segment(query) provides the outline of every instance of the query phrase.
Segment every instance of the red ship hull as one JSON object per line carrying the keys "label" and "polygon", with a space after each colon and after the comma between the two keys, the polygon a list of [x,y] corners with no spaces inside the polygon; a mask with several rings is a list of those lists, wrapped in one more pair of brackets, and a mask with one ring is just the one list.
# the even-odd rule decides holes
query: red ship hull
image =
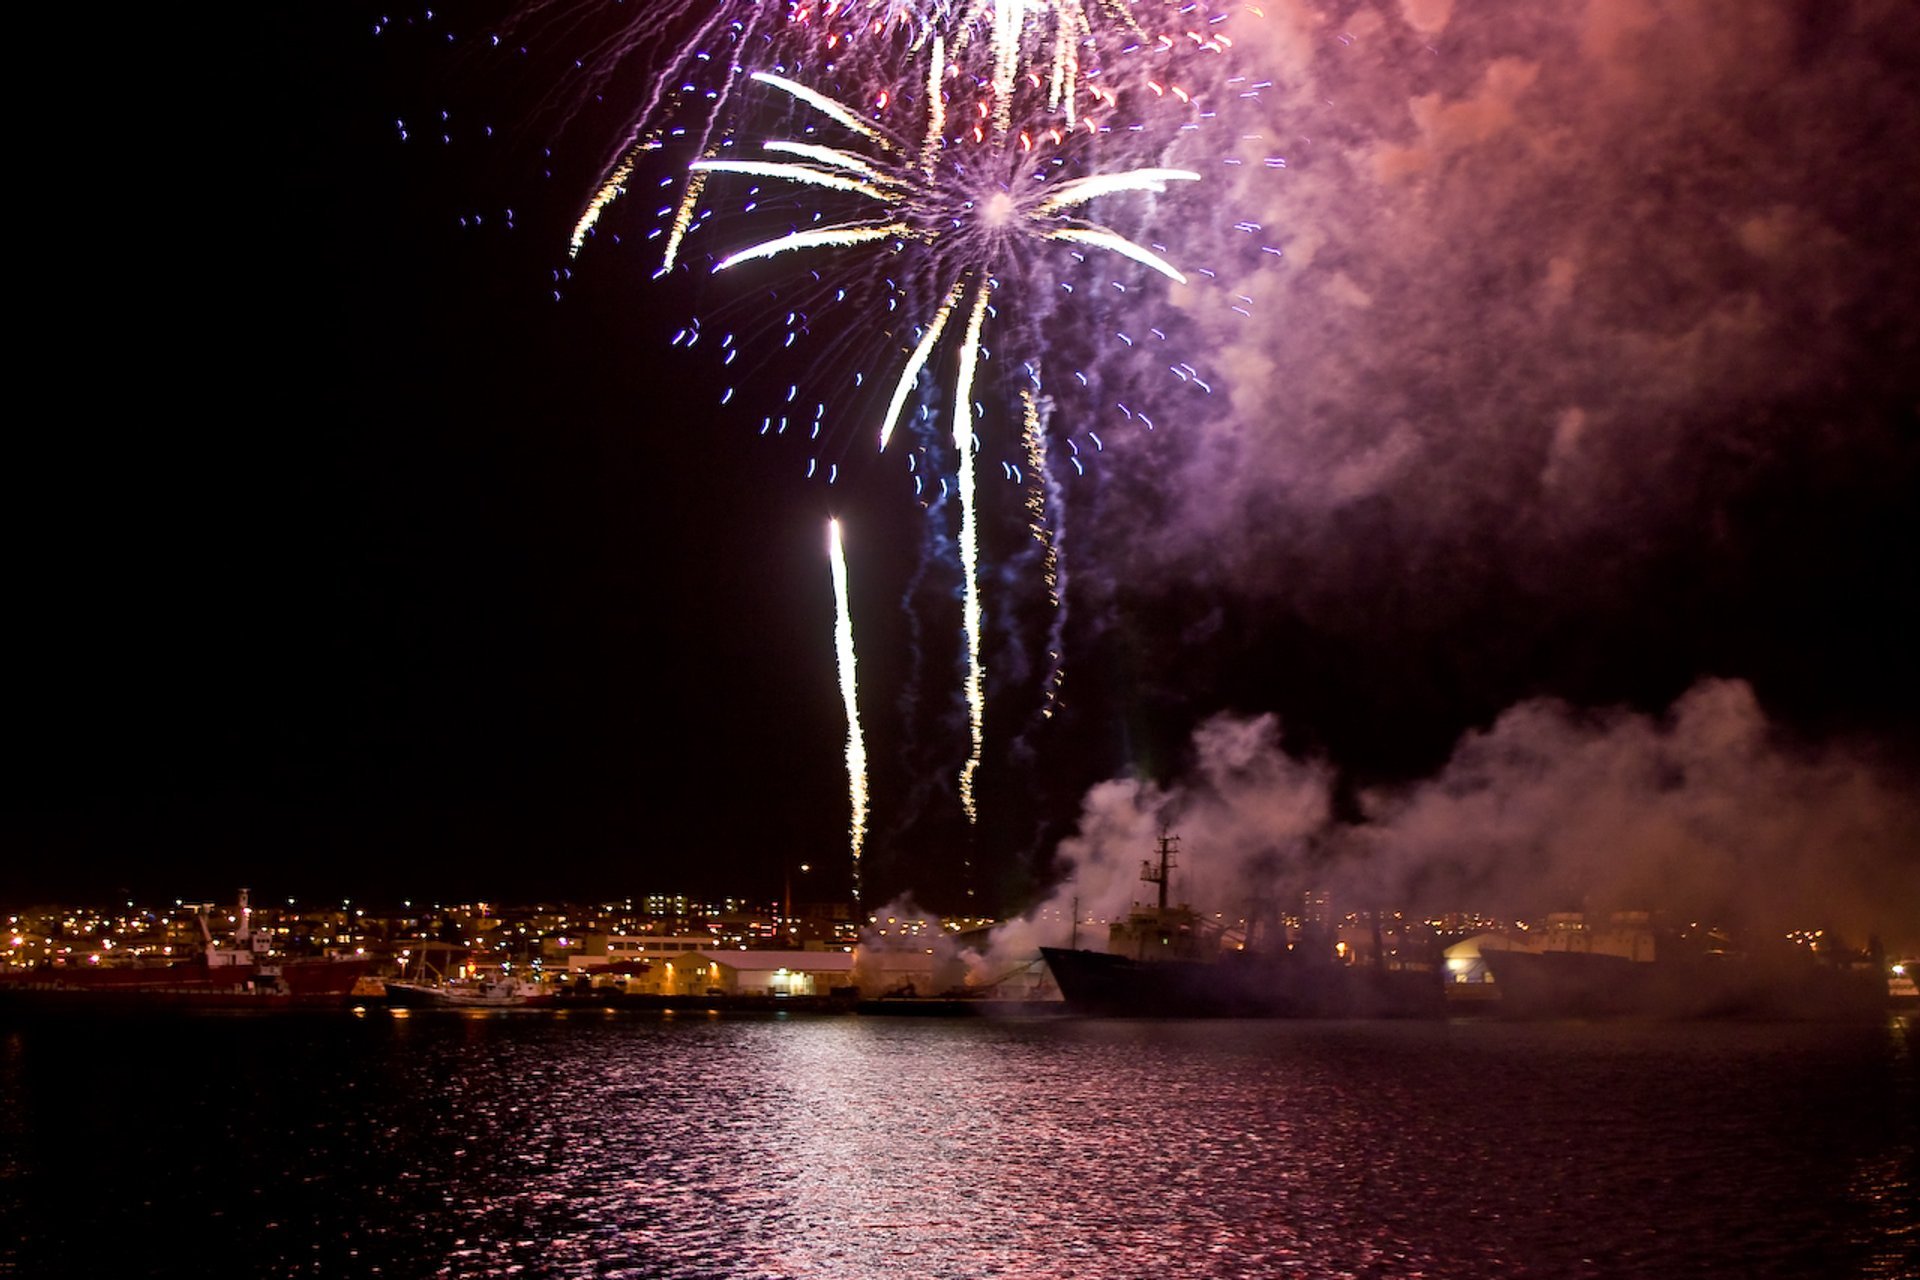
{"label": "red ship hull", "polygon": [[356,981],[372,968],[368,959],[287,960],[258,967],[247,965],[210,967],[203,958],[162,966],[102,967],[59,966],[0,976],[0,1009],[171,1009],[226,1008],[246,1009],[337,1008],[347,1004]]}

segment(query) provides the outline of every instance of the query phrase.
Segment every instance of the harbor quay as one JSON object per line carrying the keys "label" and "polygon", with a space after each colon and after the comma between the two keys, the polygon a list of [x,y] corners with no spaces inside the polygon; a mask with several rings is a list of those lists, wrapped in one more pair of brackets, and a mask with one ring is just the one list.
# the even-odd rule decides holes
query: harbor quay
{"label": "harbor quay", "polygon": [[1110,919],[1059,911],[1036,932],[1065,943],[1018,952],[996,945],[996,919],[937,915],[894,907],[863,913],[854,903],[705,899],[662,893],[591,904],[367,903],[259,897],[242,890],[232,902],[32,906],[6,910],[0,1008],[300,1007],[773,1011],[1030,1015],[1076,1012],[1125,1016],[1462,1016],[1485,1012],[1537,1016],[1785,1016],[1914,1006],[1914,963],[1807,929],[1770,941],[1764,965],[1711,925],[1672,923],[1651,912],[1555,912],[1535,921],[1506,921],[1466,914],[1421,919],[1399,912],[1336,914],[1324,895],[1306,894],[1297,911],[1234,919],[1205,915],[1161,896]]}

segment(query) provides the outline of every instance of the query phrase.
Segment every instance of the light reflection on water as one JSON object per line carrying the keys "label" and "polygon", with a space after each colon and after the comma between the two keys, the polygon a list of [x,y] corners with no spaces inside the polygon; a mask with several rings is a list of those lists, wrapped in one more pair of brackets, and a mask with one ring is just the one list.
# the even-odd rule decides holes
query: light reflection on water
{"label": "light reflection on water", "polygon": [[859,1018],[389,1017],[189,1018],[138,1024],[46,1024],[0,1031],[0,1273],[71,1274],[73,1259],[127,1247],[120,1274],[267,1275],[750,1277],[1048,1277],[1911,1276],[1920,1273],[1913,1031],[1897,1019],[1885,1027],[1060,1022],[1020,1023]]}

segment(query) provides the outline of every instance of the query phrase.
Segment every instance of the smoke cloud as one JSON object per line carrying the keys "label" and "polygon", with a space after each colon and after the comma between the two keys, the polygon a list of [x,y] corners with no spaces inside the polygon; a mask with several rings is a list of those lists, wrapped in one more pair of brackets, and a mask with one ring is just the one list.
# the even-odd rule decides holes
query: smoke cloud
{"label": "smoke cloud", "polygon": [[[1236,61],[1272,82],[1252,108],[1243,166],[1209,172],[1202,194],[1234,215],[1207,220],[1218,240],[1181,243],[1188,265],[1251,263],[1231,288],[1172,291],[1192,324],[1218,394],[1180,398],[1159,429],[1130,438],[1129,474],[1084,518],[1076,588],[1091,613],[1126,592],[1213,590],[1326,636],[1411,638],[1460,651],[1497,615],[1522,658],[1597,619],[1650,646],[1668,643],[1664,626],[1635,612],[1654,588],[1718,593],[1703,609],[1777,610],[1786,592],[1818,588],[1813,563],[1858,564],[1862,546],[1914,537],[1904,496],[1919,477],[1920,332],[1908,300],[1920,294],[1920,258],[1910,211],[1920,205],[1920,135],[1920,30],[1904,4],[1617,0],[1546,6],[1512,0],[1466,6],[1423,0],[1358,7],[1283,0],[1240,29]],[[1722,651],[1668,675],[1656,694],[1665,701],[1706,671],[1757,674]],[[1551,681],[1486,689],[1451,732],[1530,693],[1564,689]],[[1885,587],[1840,598],[1840,608],[1887,608]],[[1285,255],[1245,254],[1239,218]],[[1599,682],[1582,701],[1641,692]],[[1222,300],[1238,290],[1251,303],[1243,317]],[[1277,173],[1251,159],[1274,153],[1287,162]]]}
{"label": "smoke cloud", "polygon": [[1920,883],[1913,875],[1912,850],[1920,846],[1920,796],[1911,777],[1860,747],[1783,742],[1744,681],[1710,680],[1699,683],[1660,717],[1622,711],[1584,711],[1550,699],[1522,704],[1461,741],[1447,767],[1429,782],[1367,795],[1364,832],[1375,881],[1424,906],[1486,904],[1513,913],[1536,913],[1557,907],[1664,909],[1756,929],[1835,927],[1858,942],[1869,932],[1920,937]]}
{"label": "smoke cloud", "polygon": [[1920,880],[1912,874],[1911,851],[1920,845],[1920,793],[1911,777],[1862,748],[1802,745],[1783,738],[1741,680],[1705,680],[1657,716],[1625,710],[1584,710],[1549,698],[1522,703],[1460,741],[1446,766],[1429,780],[1365,793],[1358,818],[1335,817],[1332,770],[1284,751],[1273,717],[1216,716],[1193,734],[1191,767],[1169,787],[1119,779],[1095,786],[1086,797],[1079,831],[1058,849],[1064,879],[1046,903],[997,931],[993,952],[1001,960],[1065,941],[1069,904],[1078,901],[1079,919],[1112,919],[1153,891],[1139,882],[1140,867],[1163,828],[1181,836],[1175,898],[1235,919],[1260,899],[1294,907],[1305,890],[1329,892],[1336,911],[1390,909],[1532,917],[1554,909],[1648,909],[1760,932],[1805,927],[1834,929],[1858,946],[1873,932],[1892,945],[1920,945]]}
{"label": "smoke cloud", "polygon": [[[1333,516],[1365,505],[1401,538],[1526,546],[1519,564],[1550,576],[1572,555],[1623,554],[1623,528],[1642,538],[1699,529],[1759,472],[1848,436],[1851,449],[1907,456],[1884,410],[1910,404],[1915,335],[1907,304],[1920,280],[1910,221],[1920,177],[1897,157],[1920,153],[1920,92],[1910,74],[1920,39],[1906,6],[1877,0],[1827,5],[1597,0],[1567,6],[1415,0],[1357,9],[1296,0],[1247,25],[1236,58],[1273,79],[1260,107],[1266,143],[1288,160],[1278,176],[1249,167],[1223,198],[1285,250],[1284,264],[1246,277],[1254,315],[1206,311],[1231,395],[1231,421],[1158,442],[1177,482],[1177,518],[1136,544],[1132,570],[1224,569],[1238,585],[1286,595],[1326,589],[1275,569],[1348,530]],[[1843,388],[1848,409],[1818,414]]]}

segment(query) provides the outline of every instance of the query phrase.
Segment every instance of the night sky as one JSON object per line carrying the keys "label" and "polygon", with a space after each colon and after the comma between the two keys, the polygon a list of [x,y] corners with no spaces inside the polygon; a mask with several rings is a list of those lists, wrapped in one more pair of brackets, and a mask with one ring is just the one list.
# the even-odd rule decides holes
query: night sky
{"label": "night sky", "polygon": [[[1209,378],[1207,397],[1064,318],[1044,358],[1099,370],[1089,397],[1062,394],[1051,429],[1106,446],[1063,485],[1062,711],[1039,718],[1048,622],[1013,485],[985,500],[988,705],[980,826],[969,831],[952,791],[964,750],[952,512],[916,507],[903,465],[837,442],[839,483],[807,478],[808,448],[718,400],[710,357],[668,345],[689,315],[719,307],[751,332],[756,295],[689,269],[656,283],[651,189],[616,204],[569,273],[565,238],[617,128],[617,103],[566,120],[539,100],[566,44],[556,28],[517,62],[484,40],[506,17],[296,2],[189,31],[159,23],[113,34],[93,100],[27,149],[39,261],[15,305],[25,336],[9,546],[12,768],[0,900],[227,893],[542,899],[684,889],[775,894],[791,864],[844,888],[848,811],[824,521],[846,520],[874,795],[865,872],[869,901],[912,890],[935,906],[1018,910],[1076,865],[1075,893],[1121,902],[1163,824],[1182,833],[1194,898],[1330,882],[1357,900],[1514,910],[1648,900],[1920,936],[1920,694],[1911,621],[1920,458],[1920,22],[1906,3],[1591,0],[1585,5],[1268,4],[1233,56],[1274,84],[1234,118],[1287,166],[1208,171],[1205,194],[1159,214],[1174,257],[1221,265],[1207,288],[1145,287],[1139,307]],[[825,380],[855,336],[743,372],[744,402],[804,364]],[[987,398],[981,436],[1018,427],[1005,399]],[[1154,431],[1111,412],[1117,397],[1155,416]]]}

